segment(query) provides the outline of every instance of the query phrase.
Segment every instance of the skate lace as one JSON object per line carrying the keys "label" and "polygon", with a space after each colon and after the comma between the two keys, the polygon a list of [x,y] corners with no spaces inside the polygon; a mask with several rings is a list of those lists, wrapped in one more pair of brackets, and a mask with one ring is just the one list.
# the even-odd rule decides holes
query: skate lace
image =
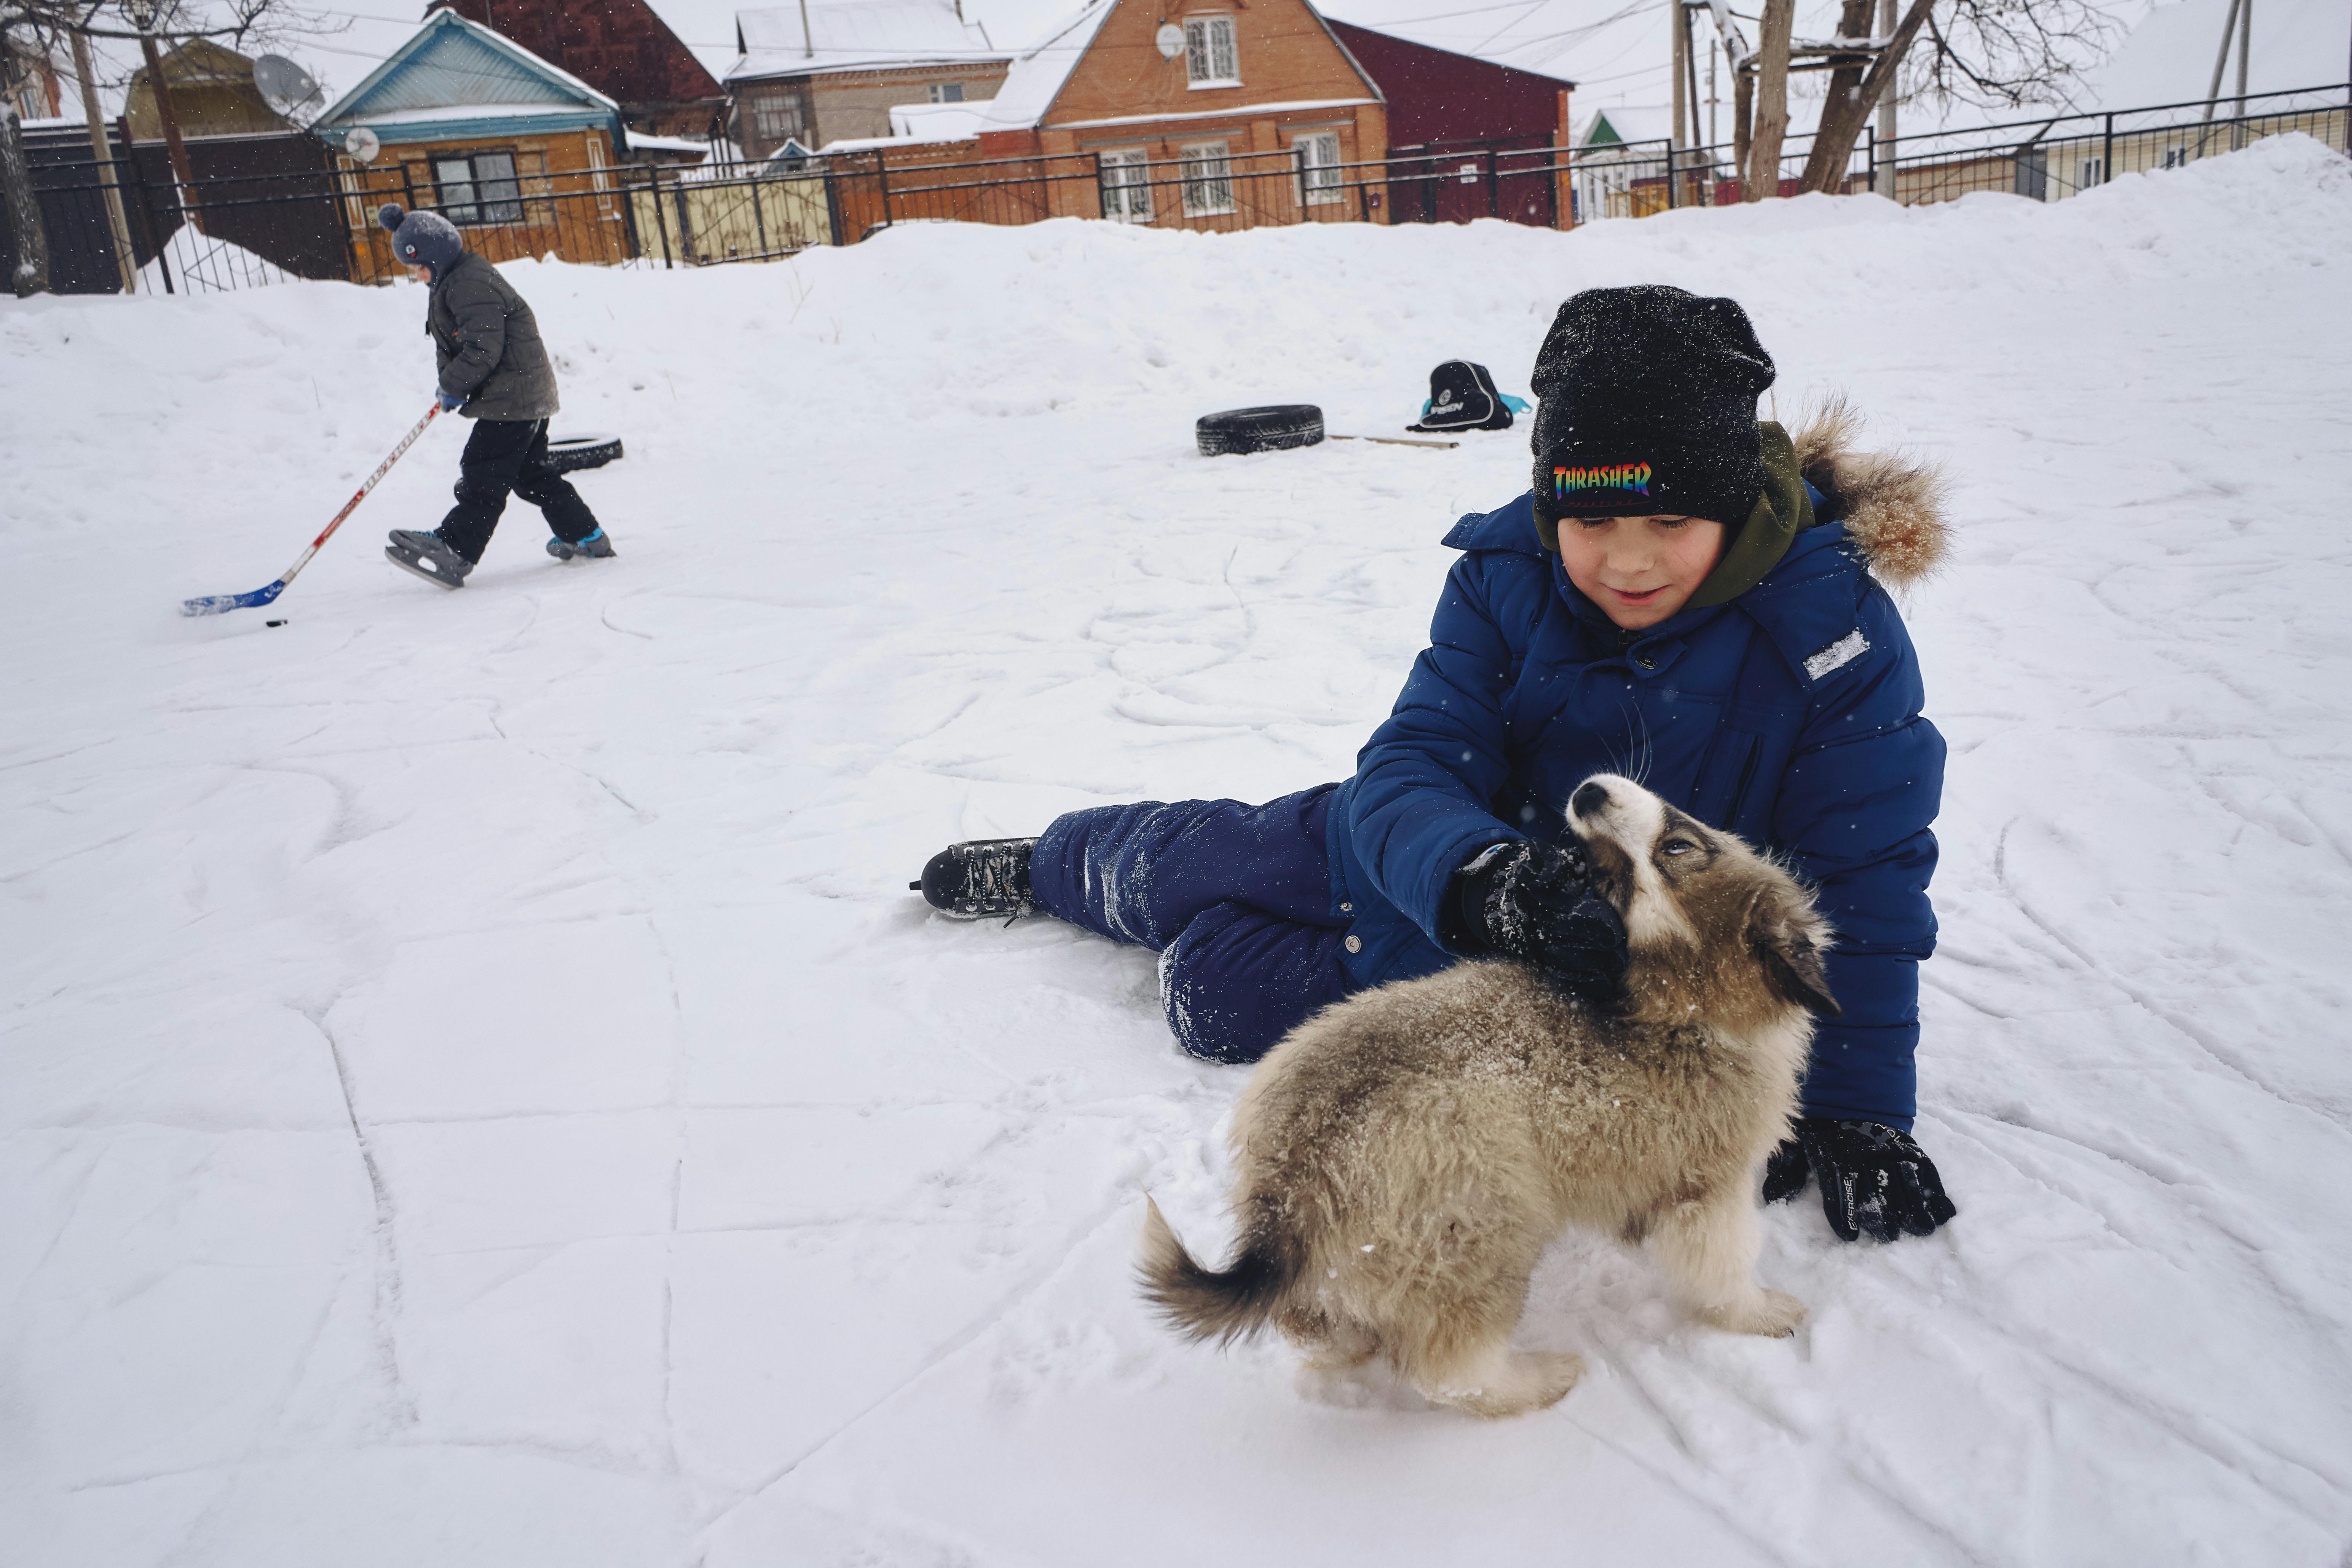
{"label": "skate lace", "polygon": [[992,851],[973,858],[971,890],[973,896],[985,903],[1007,903],[1019,901],[1013,888],[1012,858],[1003,851]]}

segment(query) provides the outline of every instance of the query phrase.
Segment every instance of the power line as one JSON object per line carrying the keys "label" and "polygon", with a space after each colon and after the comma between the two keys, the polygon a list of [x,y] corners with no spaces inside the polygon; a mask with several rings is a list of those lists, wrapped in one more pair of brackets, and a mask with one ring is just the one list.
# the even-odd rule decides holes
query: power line
{"label": "power line", "polygon": [[[1505,0],[1501,3],[1412,16],[1386,18],[1378,24],[1349,23],[1375,31],[1509,10],[1524,10],[1547,4],[1549,0]],[[1599,32],[1648,8],[1647,0],[1637,0],[1601,21],[1540,36],[1542,39],[1561,38]],[[947,48],[919,51],[921,60],[969,58],[992,58],[1019,56],[1030,52],[1030,47],[976,50]],[[423,26],[425,20],[330,6],[312,6],[314,13],[359,20]],[[736,49],[735,42],[679,38],[688,49]],[[861,48],[814,46],[814,54],[862,56],[870,52]],[[812,49],[804,43],[772,47],[808,56]],[[1314,36],[1313,31],[1302,29],[1268,37]],[[761,52],[760,46],[745,48],[744,53]],[[1499,31],[1507,33],[1511,23]]]}

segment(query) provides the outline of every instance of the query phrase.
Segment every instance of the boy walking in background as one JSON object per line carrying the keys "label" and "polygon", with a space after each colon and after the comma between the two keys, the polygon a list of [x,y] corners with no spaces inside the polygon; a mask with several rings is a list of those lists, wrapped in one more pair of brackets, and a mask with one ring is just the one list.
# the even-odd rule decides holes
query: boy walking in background
{"label": "boy walking in background", "polygon": [[442,587],[457,589],[480,560],[511,491],[541,508],[552,531],[547,552],[559,560],[611,558],[615,550],[583,500],[548,461],[548,421],[559,406],[555,376],[529,306],[490,262],[466,249],[461,231],[436,213],[405,213],[398,204],[386,204],[378,214],[399,259],[419,281],[428,282],[427,330],[436,348],[440,406],[477,421],[462,458],[455,506],[435,531],[393,530],[385,554],[394,564]]}

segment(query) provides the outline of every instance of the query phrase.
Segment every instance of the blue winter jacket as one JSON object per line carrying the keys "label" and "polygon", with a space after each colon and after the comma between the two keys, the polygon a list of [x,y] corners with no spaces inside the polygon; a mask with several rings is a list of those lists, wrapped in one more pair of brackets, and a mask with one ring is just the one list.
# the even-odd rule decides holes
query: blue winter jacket
{"label": "blue winter jacket", "polygon": [[1805,1114],[1876,1120],[1908,1131],[1915,1110],[1917,964],[1932,952],[1937,927],[1927,895],[1946,746],[1926,718],[1917,658],[1895,605],[1872,568],[1899,583],[1930,568],[1943,532],[1927,497],[1924,541],[1916,506],[1854,514],[1850,499],[1809,489],[1818,516],[1756,585],[1719,606],[1686,610],[1642,633],[1623,633],[1570,583],[1558,556],[1541,548],[1528,495],[1493,512],[1463,518],[1444,542],[1465,553],[1450,573],[1430,637],[1389,719],[1374,732],[1328,814],[1334,915],[1349,921],[1349,979],[1360,986],[1434,972],[1453,962],[1435,942],[1439,909],[1454,872],[1486,845],[1521,837],[1555,841],[1564,831],[1562,807],[1581,780],[1604,771],[1634,777],[1705,823],[1787,852],[1839,936],[1827,973],[1843,1016],[1821,1022],[1802,1095]]}

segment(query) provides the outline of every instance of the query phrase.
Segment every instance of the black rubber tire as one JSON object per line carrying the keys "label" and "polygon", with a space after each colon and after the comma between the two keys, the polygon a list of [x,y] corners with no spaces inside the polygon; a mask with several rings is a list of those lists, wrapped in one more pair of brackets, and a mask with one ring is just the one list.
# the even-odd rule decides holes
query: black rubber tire
{"label": "black rubber tire", "polygon": [[595,435],[551,437],[548,446],[548,465],[560,473],[602,467],[625,456],[623,443],[619,437]]}
{"label": "black rubber tire", "polygon": [[1208,457],[1299,447],[1321,443],[1326,436],[1322,410],[1314,405],[1286,405],[1229,410],[1206,416],[1196,421],[1196,440],[1199,451]]}

